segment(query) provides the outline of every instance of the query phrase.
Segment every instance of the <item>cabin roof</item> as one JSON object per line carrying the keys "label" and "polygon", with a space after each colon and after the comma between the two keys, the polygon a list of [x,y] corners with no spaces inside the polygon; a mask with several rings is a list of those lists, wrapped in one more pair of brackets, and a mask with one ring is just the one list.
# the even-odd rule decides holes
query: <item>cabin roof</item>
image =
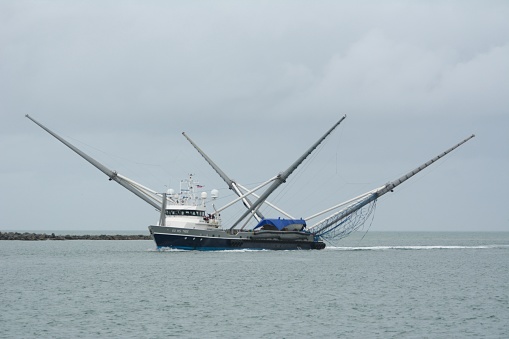
{"label": "cabin roof", "polygon": [[202,206],[190,205],[171,204],[168,204],[166,209],[169,210],[201,210],[199,211],[205,210]]}

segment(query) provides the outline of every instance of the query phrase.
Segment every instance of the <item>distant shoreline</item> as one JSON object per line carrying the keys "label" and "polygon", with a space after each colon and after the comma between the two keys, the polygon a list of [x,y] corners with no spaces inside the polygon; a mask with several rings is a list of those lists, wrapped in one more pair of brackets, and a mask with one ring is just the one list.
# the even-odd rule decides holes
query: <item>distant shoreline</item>
{"label": "distant shoreline", "polygon": [[97,235],[55,235],[55,233],[48,234],[44,233],[14,232],[0,232],[0,240],[17,240],[30,241],[53,240],[150,240],[153,238],[149,235],[120,235],[122,234],[110,235],[105,234]]}

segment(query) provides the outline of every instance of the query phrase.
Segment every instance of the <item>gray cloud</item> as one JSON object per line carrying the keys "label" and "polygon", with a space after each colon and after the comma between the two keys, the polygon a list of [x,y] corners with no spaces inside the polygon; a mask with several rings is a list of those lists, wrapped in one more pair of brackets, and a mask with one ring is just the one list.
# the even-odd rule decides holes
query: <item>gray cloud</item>
{"label": "gray cloud", "polygon": [[509,7],[504,1],[478,2],[365,2],[355,5],[348,2],[216,2],[212,3],[147,1],[116,2],[0,1],[0,139],[2,206],[0,229],[95,228],[142,229],[158,216],[120,187],[113,187],[97,172],[23,118],[27,112],[113,167],[158,190],[178,179],[193,170],[208,187],[224,186],[179,133],[185,130],[231,175],[246,183],[261,181],[287,166],[345,112],[349,117],[309,166],[281,190],[280,203],[293,213],[306,215],[391,180],[474,132],[479,136],[446,161],[379,203],[375,229],[420,230],[507,230],[509,218],[503,194],[509,187],[506,173],[509,169],[509,61],[508,26]]}

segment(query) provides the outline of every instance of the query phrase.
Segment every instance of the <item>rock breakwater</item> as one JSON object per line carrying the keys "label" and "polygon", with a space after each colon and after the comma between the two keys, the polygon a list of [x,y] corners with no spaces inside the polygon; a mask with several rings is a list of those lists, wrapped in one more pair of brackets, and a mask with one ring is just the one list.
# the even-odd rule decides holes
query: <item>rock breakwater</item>
{"label": "rock breakwater", "polygon": [[51,240],[150,240],[152,239],[150,235],[93,235],[56,235],[53,233],[49,234],[43,233],[32,233],[26,232],[22,233],[16,232],[0,232],[0,240],[23,240],[28,241]]}

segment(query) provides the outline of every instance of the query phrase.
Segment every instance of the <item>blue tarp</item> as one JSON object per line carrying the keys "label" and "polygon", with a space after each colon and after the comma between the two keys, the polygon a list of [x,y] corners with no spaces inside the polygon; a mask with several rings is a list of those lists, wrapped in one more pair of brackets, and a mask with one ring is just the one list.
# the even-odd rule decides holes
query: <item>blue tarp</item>
{"label": "blue tarp", "polygon": [[271,228],[270,226],[274,227],[279,230],[281,230],[285,227],[294,224],[300,224],[304,226],[305,228],[306,224],[303,219],[283,219],[277,218],[279,219],[262,219],[257,225],[254,229],[256,229],[260,228],[264,226],[269,226],[269,228]]}

